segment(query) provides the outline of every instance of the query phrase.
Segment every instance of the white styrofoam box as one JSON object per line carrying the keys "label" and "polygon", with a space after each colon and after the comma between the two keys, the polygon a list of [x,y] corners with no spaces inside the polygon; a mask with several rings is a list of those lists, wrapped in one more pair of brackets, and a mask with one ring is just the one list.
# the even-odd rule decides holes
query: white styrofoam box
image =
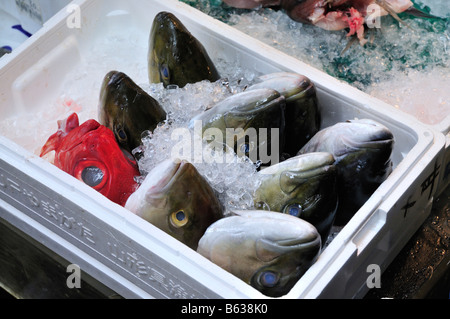
{"label": "white styrofoam box", "polygon": [[0,4],[0,8],[17,18],[24,29],[33,34],[41,28],[45,22],[49,19],[56,13],[68,4],[71,0],[2,0]]}
{"label": "white styrofoam box", "polygon": [[[383,271],[429,214],[437,186],[439,164],[443,161],[445,139],[442,134],[422,124],[413,118],[372,97],[254,39],[182,3],[172,0],[131,0],[126,2],[117,0],[77,0],[70,4],[79,6],[82,16],[80,28],[67,23],[72,17],[70,13],[62,11],[52,18],[28,43],[0,62],[0,118],[4,119],[22,113],[38,112],[39,105],[52,105],[65,76],[71,70],[79,66],[82,59],[89,54],[92,43],[119,30],[135,34],[139,29],[145,35],[140,41],[147,41],[154,16],[161,11],[169,11],[175,14],[203,44],[213,60],[224,59],[231,63],[264,73],[287,71],[300,73],[308,77],[316,84],[324,127],[353,118],[372,118],[389,127],[394,134],[396,142],[393,154],[394,171],[325,250],[316,262],[285,297],[290,298],[334,298],[361,297],[367,290],[368,266],[377,265]],[[80,265],[84,271],[124,297],[186,298],[265,298],[262,294],[155,227],[110,201],[95,191],[4,136],[0,138],[0,217],[39,240],[66,259]]]}
{"label": "white styrofoam box", "polygon": [[448,187],[450,187],[450,129],[446,136],[446,140],[445,153],[444,159],[442,163],[442,167],[438,189],[437,195],[439,195]]}
{"label": "white styrofoam box", "polygon": [[442,132],[445,137],[447,141],[445,149],[445,156],[443,157],[443,161],[441,165],[441,169],[437,193],[436,195],[440,195],[446,188],[450,186],[450,114],[445,117],[445,119],[438,125],[431,126],[432,129],[436,131]]}

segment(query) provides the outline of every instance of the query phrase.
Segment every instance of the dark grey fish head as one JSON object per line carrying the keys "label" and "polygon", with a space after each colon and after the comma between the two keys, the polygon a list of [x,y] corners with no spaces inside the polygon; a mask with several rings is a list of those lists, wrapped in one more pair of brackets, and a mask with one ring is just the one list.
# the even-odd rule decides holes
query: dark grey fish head
{"label": "dark grey fish head", "polygon": [[113,131],[117,141],[121,147],[131,153],[137,147],[141,144],[141,136],[144,131],[152,131],[156,128],[158,124],[166,120],[167,114],[158,102],[138,86],[132,79],[122,72],[112,71],[105,76],[101,90],[99,106],[99,122]]}
{"label": "dark grey fish head", "polygon": [[297,100],[304,97],[309,97],[315,95],[315,86],[310,79],[303,75],[295,73],[289,72],[278,72],[260,76],[257,83],[249,87],[248,90],[258,89],[265,88],[269,88],[273,89],[277,91],[286,98],[287,102],[291,100]]}
{"label": "dark grey fish head", "polygon": [[198,252],[213,262],[236,276],[266,295],[272,297],[279,297],[287,294],[309,268],[316,260],[321,248],[321,238],[315,227],[305,221],[291,216],[273,212],[261,211],[235,211],[233,216],[222,219],[210,226],[199,243]]}
{"label": "dark grey fish head", "polygon": [[334,157],[329,153],[324,153],[316,152],[298,156],[260,171],[261,185],[255,192],[254,202],[257,208],[284,213],[303,219],[314,225],[322,236],[323,242],[327,236],[333,223],[338,203],[338,199],[336,182],[337,174]]}
{"label": "dark grey fish head", "polygon": [[264,88],[270,88],[277,91],[286,98],[286,135],[284,151],[293,157],[319,130],[321,123],[321,116],[318,105],[318,100],[314,83],[308,78],[300,74],[288,72],[278,72],[259,77],[259,82],[248,89],[249,90]]}
{"label": "dark grey fish head", "polygon": [[297,153],[299,155],[311,152],[331,152],[338,162],[352,153],[356,153],[375,152],[380,151],[384,153],[389,153],[389,158],[394,145],[394,135],[387,127],[373,120],[367,119],[351,120],[345,122],[341,122],[328,128],[322,130],[315,135],[312,140]]}
{"label": "dark grey fish head", "polygon": [[171,13],[167,12],[160,12],[155,18],[152,27],[149,40],[148,67],[149,79],[150,83],[163,83],[166,88],[169,85],[176,85],[182,87],[189,83],[194,83],[206,80],[214,82],[220,79],[219,73],[216,68],[203,45],[191,34],[178,18]]}
{"label": "dark grey fish head", "polygon": [[367,119],[349,121],[336,124],[317,133],[298,154],[303,154],[311,152],[329,152],[335,156],[338,175],[339,205],[336,220],[337,225],[344,225],[370,197],[392,172],[393,166],[391,158],[395,141],[393,133],[385,126],[373,120]]}
{"label": "dark grey fish head", "polygon": [[[213,134],[215,130],[222,138],[222,142],[232,149],[239,155],[245,155],[256,161],[259,155],[260,146],[264,145],[270,150],[272,143],[278,143],[280,151],[283,144],[284,138],[285,118],[284,120],[285,98],[276,91],[271,89],[257,89],[236,94],[220,102],[211,109],[192,119],[190,126],[193,127],[196,121],[201,121],[204,133]],[[278,135],[272,138],[272,129],[278,129]],[[259,134],[264,130],[268,134]]]}

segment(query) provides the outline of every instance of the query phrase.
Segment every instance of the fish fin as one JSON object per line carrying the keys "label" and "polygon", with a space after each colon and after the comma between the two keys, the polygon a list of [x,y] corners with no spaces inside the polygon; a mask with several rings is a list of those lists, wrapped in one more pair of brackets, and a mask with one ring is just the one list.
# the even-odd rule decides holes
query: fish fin
{"label": "fish fin", "polygon": [[376,0],[376,3],[385,10],[396,20],[400,23],[412,30],[414,31],[414,29],[404,21],[400,18],[391,6],[391,5],[384,0]]}
{"label": "fish fin", "polygon": [[432,15],[426,12],[414,7],[410,7],[405,11],[403,12],[409,14],[415,17],[422,18],[432,19],[443,20],[447,20],[444,18]]}
{"label": "fish fin", "polygon": [[60,132],[58,132],[50,136],[50,137],[42,148],[41,150],[40,157],[42,157],[51,152],[52,151],[56,150],[56,149],[60,142],[61,136]]}
{"label": "fish fin", "polygon": [[58,128],[57,132],[50,137],[42,148],[41,150],[40,157],[44,156],[50,152],[56,150],[59,146],[63,138],[71,131],[79,126],[79,120],[77,115],[78,114],[74,113],[67,118],[68,119],[58,121]]}
{"label": "fish fin", "polygon": [[347,51],[348,51],[353,44],[358,40],[357,37],[352,37],[348,42],[345,48],[341,51],[340,55],[342,55]]}
{"label": "fish fin", "polygon": [[76,113],[72,113],[67,119],[60,121],[58,121],[58,131],[61,131],[64,135],[65,136],[66,135],[74,129],[78,127],[79,127],[79,119],[77,114]]}
{"label": "fish fin", "polygon": [[374,29],[369,29],[371,30],[370,32],[369,39],[369,43],[373,44],[375,39],[375,33]]}

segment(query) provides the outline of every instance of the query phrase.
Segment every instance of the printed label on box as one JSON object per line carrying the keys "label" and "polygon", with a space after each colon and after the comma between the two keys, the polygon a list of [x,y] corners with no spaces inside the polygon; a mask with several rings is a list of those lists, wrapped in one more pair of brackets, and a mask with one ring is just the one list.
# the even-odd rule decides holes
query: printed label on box
{"label": "printed label on box", "polygon": [[[0,160],[0,200],[3,200],[26,214],[66,240],[79,247],[85,252],[107,265],[121,275],[142,288],[156,298],[170,298],[187,299],[208,298],[205,294],[196,289],[199,285],[196,281],[181,274],[179,270],[166,262],[160,257],[139,245],[132,242],[131,238],[109,226],[101,220],[88,214],[73,203],[60,196],[51,196],[51,190],[27,177],[9,165]],[[209,290],[200,285],[202,291]],[[210,290],[211,296],[218,297]]]}

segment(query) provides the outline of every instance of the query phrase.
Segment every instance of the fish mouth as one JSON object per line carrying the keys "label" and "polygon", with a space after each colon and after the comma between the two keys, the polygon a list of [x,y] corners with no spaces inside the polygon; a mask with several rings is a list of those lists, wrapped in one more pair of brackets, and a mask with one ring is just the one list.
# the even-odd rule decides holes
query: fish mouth
{"label": "fish mouth", "polygon": [[320,237],[314,237],[313,239],[311,238],[294,238],[281,240],[276,242],[277,245],[281,247],[293,248],[297,249],[302,248],[306,248],[313,247],[319,245],[321,241]]}
{"label": "fish mouth", "polygon": [[163,12],[158,13],[157,17],[155,18],[161,22],[170,22],[174,24],[175,24],[177,19],[175,17],[172,13],[165,11],[161,11]]}
{"label": "fish mouth", "polygon": [[164,193],[166,189],[170,188],[174,181],[186,171],[187,163],[186,161],[175,160],[175,161],[168,162],[167,167],[163,168],[164,174],[156,184],[153,189],[153,194]]}
{"label": "fish mouth", "polygon": [[252,115],[257,112],[270,108],[274,102],[278,102],[280,98],[280,93],[272,89],[262,88],[243,92],[239,95],[234,96],[229,98],[228,101],[234,104],[229,113],[235,115],[243,115],[247,116]]}
{"label": "fish mouth", "polygon": [[159,31],[155,33],[157,38],[160,40],[174,40],[183,32],[188,32],[184,26],[178,18],[173,14],[169,12],[163,11],[158,14],[155,18],[155,27]]}
{"label": "fish mouth", "polygon": [[180,179],[177,177],[182,174],[182,172],[186,171],[185,167],[187,162],[178,160],[166,160],[154,168],[146,178],[144,182],[149,181],[146,186],[142,185],[140,189],[144,189],[146,202],[155,208],[161,208],[167,206],[168,197],[168,193],[175,182]]}
{"label": "fish mouth", "polygon": [[378,123],[368,119],[361,120],[350,120],[345,123],[351,123],[360,124],[359,128],[364,132],[361,134],[357,134],[348,136],[344,135],[341,136],[342,142],[347,149],[348,150],[373,149],[382,148],[392,146],[395,140],[394,136],[392,132],[382,125]]}
{"label": "fish mouth", "polygon": [[346,146],[350,149],[356,150],[367,149],[378,149],[386,147],[393,144],[394,142],[394,137],[390,134],[387,132],[384,133],[379,135],[369,140],[360,142],[361,141],[356,141],[351,139],[351,138],[343,136],[342,140],[345,146]]}
{"label": "fish mouth", "polygon": [[107,82],[108,80],[108,86],[115,85],[119,84],[122,80],[123,81],[125,75],[123,73],[116,71],[111,71],[105,76]]}
{"label": "fish mouth", "polygon": [[295,172],[297,177],[295,178],[308,180],[315,177],[319,177],[323,175],[328,175],[333,168],[333,163],[329,164],[325,164],[321,166],[304,171],[299,171]]}
{"label": "fish mouth", "polygon": [[265,75],[264,75],[259,78],[261,82],[254,85],[249,88],[248,91],[255,90],[263,88],[270,88],[275,90],[285,97],[287,102],[311,96],[316,93],[315,87],[313,83],[306,77],[295,73],[285,72],[281,72]]}
{"label": "fish mouth", "polygon": [[318,168],[300,172],[296,171],[285,171],[281,174],[280,181],[280,187],[283,192],[287,194],[290,194],[296,189],[302,185],[309,182],[313,179],[321,179],[334,173],[336,167],[332,165],[328,165],[326,166],[318,167]]}
{"label": "fish mouth", "polygon": [[[295,190],[298,186],[316,178],[320,179],[324,177],[334,174],[335,166],[335,159],[331,153],[310,153],[308,154],[304,154],[285,162],[286,163],[298,161],[297,165],[283,167],[279,172],[280,176],[280,186],[282,191],[288,194]],[[261,171],[261,174],[269,176],[277,173],[277,168],[274,166]],[[284,165],[282,163],[278,165]]]}

